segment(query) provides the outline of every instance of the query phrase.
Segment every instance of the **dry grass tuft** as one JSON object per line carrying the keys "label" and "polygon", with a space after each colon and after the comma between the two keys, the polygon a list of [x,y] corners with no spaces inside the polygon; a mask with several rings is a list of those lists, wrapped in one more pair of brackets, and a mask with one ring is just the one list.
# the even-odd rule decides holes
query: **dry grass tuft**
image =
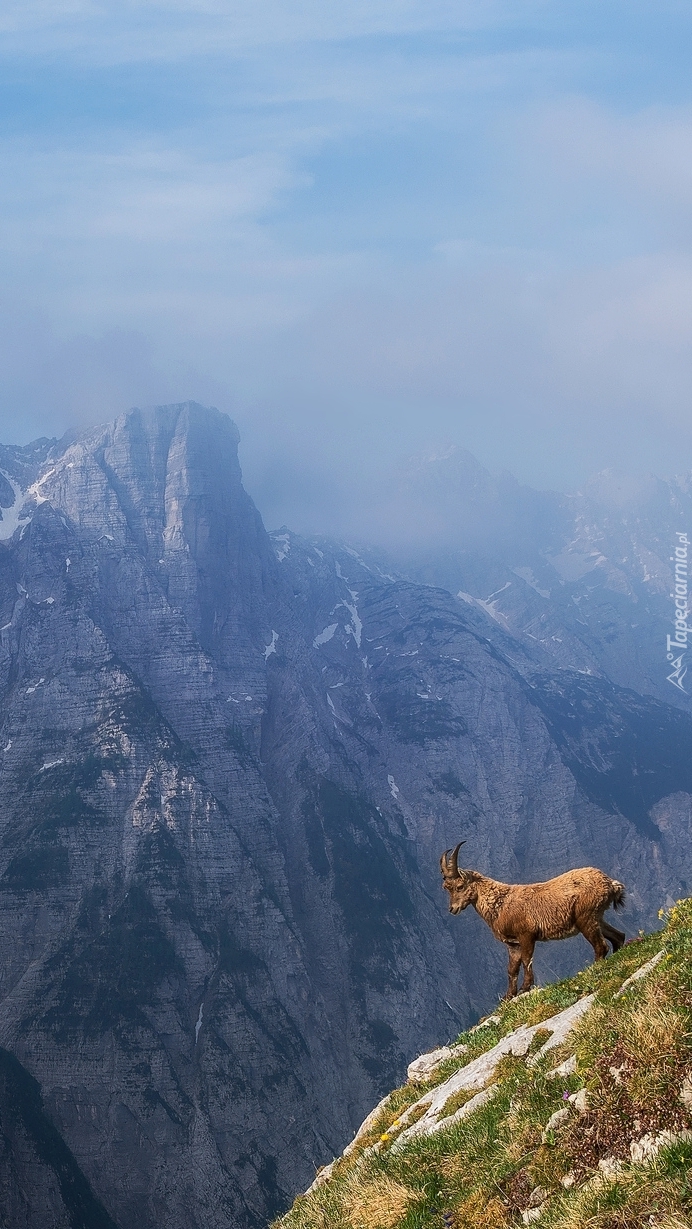
{"label": "dry grass tuft", "polygon": [[484,1192],[475,1192],[454,1208],[454,1223],[455,1229],[502,1229],[509,1224],[506,1208],[498,1197],[493,1197],[489,1200]]}
{"label": "dry grass tuft", "polygon": [[542,1131],[541,1127],[527,1119],[516,1117],[507,1124],[511,1129],[506,1142],[506,1155],[512,1161],[519,1161],[528,1153],[540,1145]]}
{"label": "dry grass tuft", "polygon": [[331,1217],[327,1208],[312,1196],[301,1196],[296,1201],[289,1215],[293,1225],[301,1225],[301,1229],[330,1229]]}
{"label": "dry grass tuft", "polygon": [[345,1194],[342,1206],[349,1225],[354,1229],[394,1229],[405,1216],[411,1204],[421,1198],[421,1194],[402,1184],[384,1175],[375,1179],[364,1182],[351,1181]]}
{"label": "dry grass tuft", "polygon": [[688,1024],[685,1012],[665,994],[665,984],[662,978],[657,984],[647,986],[641,1002],[623,1021],[622,1040],[634,1068],[629,1084],[629,1093],[635,1103],[643,1107],[671,1094],[673,1081],[680,1083],[678,1070],[683,1053]]}

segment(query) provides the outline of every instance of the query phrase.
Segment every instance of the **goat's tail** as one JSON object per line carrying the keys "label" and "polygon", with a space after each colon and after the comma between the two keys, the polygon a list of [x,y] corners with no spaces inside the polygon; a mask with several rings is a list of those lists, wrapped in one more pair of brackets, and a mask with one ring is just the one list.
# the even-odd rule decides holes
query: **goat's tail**
{"label": "goat's tail", "polygon": [[609,903],[617,910],[624,906],[626,902],[626,890],[624,885],[620,882],[615,880],[611,880],[611,887],[609,895],[610,899]]}

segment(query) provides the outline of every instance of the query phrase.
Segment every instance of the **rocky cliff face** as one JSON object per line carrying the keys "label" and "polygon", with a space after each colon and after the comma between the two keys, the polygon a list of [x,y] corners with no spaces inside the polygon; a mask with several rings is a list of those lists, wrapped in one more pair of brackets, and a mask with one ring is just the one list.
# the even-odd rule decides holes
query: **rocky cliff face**
{"label": "rocky cliff face", "polygon": [[[504,954],[476,917],[449,918],[438,885],[440,850],[466,834],[470,862],[499,878],[541,878],[573,864],[595,862],[631,885],[628,928],[649,922],[665,897],[681,895],[692,880],[692,774],[688,760],[692,718],[654,699],[546,660],[479,606],[436,588],[384,575],[349,549],[301,541],[285,530],[269,538],[241,483],[235,428],[225,416],[188,404],[131,414],[71,441],[0,450],[0,617],[0,1123],[6,1152],[0,1214],[11,1225],[109,1225],[190,1229],[264,1224],[332,1156],[416,1052],[449,1036],[504,989]],[[564,971],[588,957],[576,940],[544,952],[545,971]]]}

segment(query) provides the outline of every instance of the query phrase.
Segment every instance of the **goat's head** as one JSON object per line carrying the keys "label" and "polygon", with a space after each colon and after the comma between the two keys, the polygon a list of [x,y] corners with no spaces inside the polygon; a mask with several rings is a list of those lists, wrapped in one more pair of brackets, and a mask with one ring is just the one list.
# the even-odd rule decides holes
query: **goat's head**
{"label": "goat's head", "polygon": [[454,849],[445,851],[440,860],[440,867],[443,878],[443,887],[450,895],[449,911],[455,914],[461,912],[474,901],[476,893],[473,873],[458,868],[458,856],[459,850],[464,841],[458,843]]}

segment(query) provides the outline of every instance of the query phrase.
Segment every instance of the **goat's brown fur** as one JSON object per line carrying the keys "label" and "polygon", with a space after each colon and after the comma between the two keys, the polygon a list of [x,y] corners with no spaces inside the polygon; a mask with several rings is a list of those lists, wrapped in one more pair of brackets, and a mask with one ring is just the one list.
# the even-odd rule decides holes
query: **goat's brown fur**
{"label": "goat's brown fur", "polygon": [[450,912],[457,914],[471,904],[489,926],[496,938],[509,948],[508,988],[506,998],[516,996],[520,967],[524,968],[521,994],[534,986],[533,955],[536,941],[563,939],[581,933],[593,947],[596,961],[608,955],[608,942],[615,952],[625,943],[625,934],[603,920],[603,915],[608,906],[621,907],[625,900],[625,886],[596,868],[588,867],[570,871],[545,882],[525,885],[511,885],[496,881],[472,870],[459,870],[457,862],[461,841],[453,851],[445,851],[440,860],[444,888],[450,895]]}

